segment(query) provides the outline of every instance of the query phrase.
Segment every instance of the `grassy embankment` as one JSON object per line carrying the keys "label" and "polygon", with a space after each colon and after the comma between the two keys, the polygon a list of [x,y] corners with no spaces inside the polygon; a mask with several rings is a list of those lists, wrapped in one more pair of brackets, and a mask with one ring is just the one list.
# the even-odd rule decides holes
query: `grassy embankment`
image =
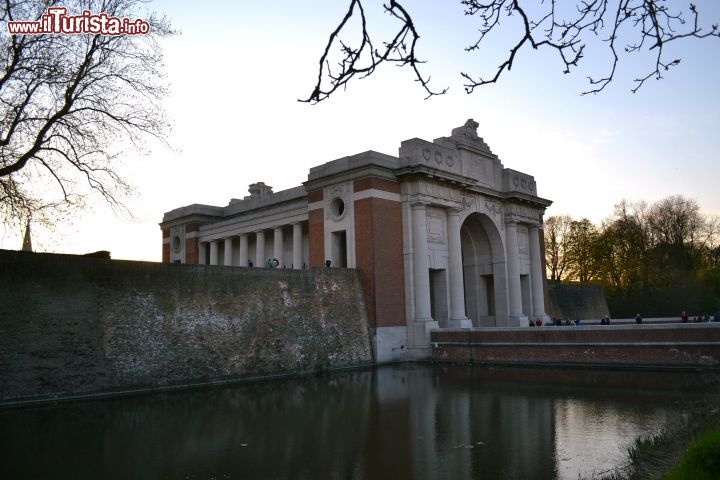
{"label": "grassy embankment", "polygon": [[698,438],[683,455],[675,466],[671,469],[669,473],[663,476],[661,480],[683,480],[687,479],[704,480],[715,480],[720,479],[720,428],[716,428]]}

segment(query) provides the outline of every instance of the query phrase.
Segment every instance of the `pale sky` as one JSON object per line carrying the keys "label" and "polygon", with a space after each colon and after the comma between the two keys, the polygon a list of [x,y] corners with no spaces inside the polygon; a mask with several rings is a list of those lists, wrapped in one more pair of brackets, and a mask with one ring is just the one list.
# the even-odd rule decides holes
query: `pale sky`
{"label": "pale sky", "polygon": [[[263,180],[277,191],[302,184],[312,166],[371,149],[396,156],[401,140],[416,137],[433,140],[473,117],[480,124],[478,132],[506,167],[534,175],[539,195],[554,202],[545,215],[565,214],[598,222],[612,213],[613,205],[624,199],[653,201],[676,193],[697,199],[704,212],[720,214],[720,136],[717,129],[720,110],[720,40],[684,41],[667,49],[683,60],[660,81],[649,80],[637,94],[631,94],[632,79],[650,69],[653,61],[647,55],[624,57],[614,82],[600,95],[579,96],[587,88],[586,75],[601,75],[609,65],[606,52],[590,52],[572,75],[563,75],[561,62],[550,52],[522,50],[511,72],[503,74],[499,84],[480,88],[470,95],[464,93],[460,71],[491,77],[517,32],[509,22],[481,53],[465,53],[462,48],[473,41],[477,20],[463,15],[459,1],[406,1],[421,35],[417,51],[436,88],[450,87],[448,94],[428,100],[409,70],[384,65],[371,78],[355,82],[326,101],[314,106],[296,101],[309,95],[317,76],[317,62],[329,35],[347,8],[346,0],[186,2],[164,0],[151,2],[150,9],[167,15],[181,34],[163,42],[171,94],[165,104],[173,126],[169,148],[152,144],[149,156],[126,155],[120,170],[137,191],[128,204],[136,220],[118,218],[98,199],[93,210],[79,213],[74,225],[60,224],[54,232],[34,231],[35,250],[77,254],[109,249],[114,259],[161,260],[161,233],[158,225],[165,211],[195,203],[225,206],[231,198],[246,196],[248,184]],[[0,248],[20,249],[23,233],[4,229],[0,227]],[[720,22],[720,1],[696,1],[703,17]],[[366,0],[367,10],[380,8],[382,0]]]}

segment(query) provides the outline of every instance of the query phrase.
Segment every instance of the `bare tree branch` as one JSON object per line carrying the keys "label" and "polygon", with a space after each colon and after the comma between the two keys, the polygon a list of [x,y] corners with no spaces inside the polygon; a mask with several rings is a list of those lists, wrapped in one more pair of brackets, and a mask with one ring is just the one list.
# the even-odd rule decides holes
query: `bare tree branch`
{"label": "bare tree branch", "polygon": [[[67,8],[69,14],[80,14],[84,9],[96,14],[105,13],[113,17],[141,18],[149,22],[152,34],[131,36],[73,35],[11,35],[6,28],[0,29],[0,130],[0,214],[7,223],[21,223],[32,214],[34,220],[51,219],[54,211],[81,207],[87,194],[97,193],[115,209],[126,211],[122,200],[131,189],[115,168],[121,144],[141,148],[148,137],[165,141],[168,125],[159,101],[167,94],[163,73],[162,54],[156,39],[173,33],[167,21],[144,11],[142,0],[71,0],[62,2],[37,0],[4,0],[0,6],[0,20],[38,20],[49,6],[60,5]],[[53,184],[60,194],[57,198],[52,198]]]}
{"label": "bare tree branch", "polygon": [[[345,87],[350,80],[356,76],[364,78],[372,74],[381,63],[393,63],[400,66],[410,66],[415,76],[415,80],[420,83],[427,94],[426,98],[445,93],[447,89],[435,93],[429,86],[430,78],[422,75],[418,66],[424,62],[418,59],[415,52],[419,36],[411,17],[405,8],[395,0],[383,5],[384,11],[399,21],[399,29],[389,41],[383,43],[383,49],[375,48],[369,33],[365,11],[361,0],[351,0],[349,7],[343,19],[330,36],[324,51],[319,60],[319,70],[317,83],[309,97],[299,101],[313,103],[317,103],[327,98],[337,90]],[[349,27],[349,23],[354,15],[359,15],[361,27],[361,40],[358,46],[353,47],[340,40],[340,35]],[[331,68],[330,58],[333,47],[339,47],[340,59],[337,64],[337,70],[334,74]]]}
{"label": "bare tree branch", "polygon": [[[534,50],[549,50],[556,53],[566,74],[579,65],[590,43],[602,44],[611,52],[612,60],[604,75],[588,77],[590,88],[581,94],[600,93],[614,80],[622,54],[650,51],[655,52],[654,66],[647,72],[635,79],[634,94],[651,78],[661,79],[664,72],[680,63],[680,59],[666,59],[664,45],[683,39],[720,38],[720,31],[716,23],[706,27],[701,26],[698,10],[694,4],[689,5],[689,14],[680,10],[681,0],[577,0],[573,2],[560,2],[548,0],[539,3],[522,0],[461,0],[466,15],[478,19],[479,37],[465,49],[469,52],[478,51],[489,34],[514,17],[520,17],[519,29],[506,58],[490,77],[474,76],[466,72],[461,72],[466,92],[471,93],[478,87],[497,82],[505,71],[511,70],[519,52],[529,45]],[[339,25],[331,35],[321,58],[317,82],[311,95],[304,101],[316,103],[327,98],[339,88],[345,88],[353,76],[368,77],[383,62],[395,63],[401,66],[410,65],[416,77],[429,96],[445,93],[448,88],[436,93],[429,86],[429,77],[424,77],[419,71],[416,44],[419,37],[410,13],[395,0],[384,6],[387,12],[400,22],[397,34],[385,43],[382,53],[372,49],[372,39],[368,31],[363,7],[360,0],[351,0],[349,8]],[[359,46],[350,47],[338,39],[345,32],[356,15],[360,15],[362,41]],[[342,56],[337,74],[331,72],[329,58],[338,45]]]}

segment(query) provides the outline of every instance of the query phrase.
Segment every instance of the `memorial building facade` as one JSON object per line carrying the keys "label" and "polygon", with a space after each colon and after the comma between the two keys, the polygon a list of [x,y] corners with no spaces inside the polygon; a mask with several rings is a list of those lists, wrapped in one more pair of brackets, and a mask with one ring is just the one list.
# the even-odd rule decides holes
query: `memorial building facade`
{"label": "memorial building facade", "polygon": [[430,329],[528,325],[528,319],[545,319],[542,218],[551,201],[539,197],[533,176],[506,168],[477,133],[477,123],[469,119],[463,126],[453,129],[451,135],[430,141],[414,138],[402,142],[397,157],[370,151],[342,158],[311,168],[306,182],[301,186],[278,192],[261,182],[250,185],[248,197],[233,199],[224,207],[195,204],[166,212],[160,225],[163,233],[163,262],[266,268],[295,268],[336,267],[360,270],[376,361],[380,362],[430,357]]}

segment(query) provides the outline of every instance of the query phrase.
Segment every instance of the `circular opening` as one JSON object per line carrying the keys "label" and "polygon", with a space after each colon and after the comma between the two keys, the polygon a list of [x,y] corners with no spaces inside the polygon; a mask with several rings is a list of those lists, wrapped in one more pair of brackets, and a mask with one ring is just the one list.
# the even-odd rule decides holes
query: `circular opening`
{"label": "circular opening", "polygon": [[331,203],[331,207],[333,214],[337,217],[339,217],[343,215],[344,211],[344,204],[343,200],[339,198],[335,198]]}
{"label": "circular opening", "polygon": [[181,248],[181,241],[179,237],[180,236],[175,236],[173,239],[172,243],[174,251],[178,252]]}

